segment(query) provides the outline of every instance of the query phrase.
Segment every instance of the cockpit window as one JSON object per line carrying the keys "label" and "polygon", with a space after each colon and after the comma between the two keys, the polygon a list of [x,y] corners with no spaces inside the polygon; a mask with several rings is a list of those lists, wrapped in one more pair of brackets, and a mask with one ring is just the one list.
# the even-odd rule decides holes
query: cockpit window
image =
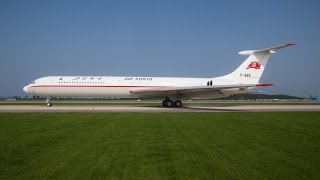
{"label": "cockpit window", "polygon": [[31,84],[35,84],[35,81],[32,81]]}

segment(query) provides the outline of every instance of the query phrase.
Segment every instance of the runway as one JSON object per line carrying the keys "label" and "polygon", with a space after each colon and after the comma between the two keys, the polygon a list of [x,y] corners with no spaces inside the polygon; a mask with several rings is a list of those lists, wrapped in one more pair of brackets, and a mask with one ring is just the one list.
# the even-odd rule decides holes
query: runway
{"label": "runway", "polygon": [[180,108],[171,108],[157,107],[135,106],[103,106],[95,105],[97,106],[87,105],[59,105],[51,107],[47,107],[42,105],[0,105],[0,112],[46,112],[139,112],[146,113],[169,112],[282,112],[305,111],[320,111],[320,105],[252,105],[230,106],[223,107],[205,106],[188,106]]}

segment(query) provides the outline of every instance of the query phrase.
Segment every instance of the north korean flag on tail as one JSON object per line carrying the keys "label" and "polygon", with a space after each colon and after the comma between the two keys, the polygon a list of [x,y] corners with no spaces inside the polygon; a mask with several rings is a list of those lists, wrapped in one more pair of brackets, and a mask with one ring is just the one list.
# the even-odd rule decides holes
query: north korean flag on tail
{"label": "north korean flag on tail", "polygon": [[261,65],[262,64],[257,61],[253,61],[248,65],[247,69],[255,68],[256,69],[260,69]]}

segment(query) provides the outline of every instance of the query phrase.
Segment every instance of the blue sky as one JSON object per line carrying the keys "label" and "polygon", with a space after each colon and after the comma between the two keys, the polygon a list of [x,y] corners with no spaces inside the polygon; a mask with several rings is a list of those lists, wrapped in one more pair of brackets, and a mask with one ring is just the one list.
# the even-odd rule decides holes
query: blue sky
{"label": "blue sky", "polygon": [[22,90],[23,86],[35,79],[43,76],[56,75],[101,75],[124,76],[167,76],[190,77],[210,77],[223,75],[229,73],[242,63],[245,57],[237,55],[240,50],[257,49],[292,42],[298,45],[280,51],[271,57],[261,81],[275,84],[275,86],[261,89],[264,93],[278,94],[280,93],[301,96],[320,94],[319,68],[320,64],[319,51],[320,33],[320,1],[283,0],[279,1],[272,0],[266,1],[243,1],[229,0],[225,1],[183,0],[167,0],[95,1],[27,1],[1,0],[0,5],[0,56],[1,68],[0,72],[1,80],[0,96],[25,95]]}

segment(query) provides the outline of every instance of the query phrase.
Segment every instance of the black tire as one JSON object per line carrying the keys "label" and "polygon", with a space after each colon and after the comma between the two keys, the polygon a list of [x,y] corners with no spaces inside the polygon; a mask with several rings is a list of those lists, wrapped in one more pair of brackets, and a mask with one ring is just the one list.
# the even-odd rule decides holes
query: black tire
{"label": "black tire", "polygon": [[164,100],[162,103],[163,107],[166,107],[166,101],[168,100]]}
{"label": "black tire", "polygon": [[46,105],[47,107],[51,107],[52,105],[51,101],[50,103],[49,101]]}
{"label": "black tire", "polygon": [[178,99],[175,103],[176,108],[177,107],[181,107],[182,106],[182,102],[179,100]]}
{"label": "black tire", "polygon": [[173,103],[171,100],[167,100],[165,104],[166,104],[166,107],[173,107],[174,104]]}

